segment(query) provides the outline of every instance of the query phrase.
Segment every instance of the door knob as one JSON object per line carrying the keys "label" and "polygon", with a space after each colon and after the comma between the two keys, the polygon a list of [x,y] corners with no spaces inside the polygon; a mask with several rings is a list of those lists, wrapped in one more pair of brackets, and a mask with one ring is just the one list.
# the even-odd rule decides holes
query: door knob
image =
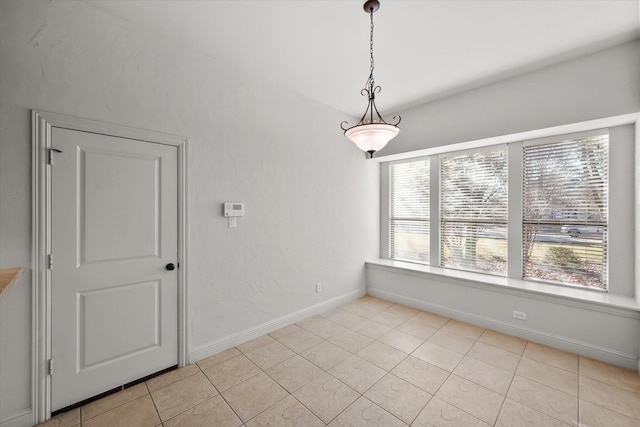
{"label": "door knob", "polygon": [[172,263],[168,263],[170,264],[167,264],[165,268],[169,271],[173,271],[175,269],[175,265]]}

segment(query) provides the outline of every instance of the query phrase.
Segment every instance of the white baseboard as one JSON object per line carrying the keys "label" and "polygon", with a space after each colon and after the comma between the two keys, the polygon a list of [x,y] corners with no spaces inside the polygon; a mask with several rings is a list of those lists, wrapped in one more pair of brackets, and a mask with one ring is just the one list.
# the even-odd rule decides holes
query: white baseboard
{"label": "white baseboard", "polygon": [[368,288],[369,295],[437,314],[476,325],[481,327],[498,331],[510,335],[557,348],[603,361],[610,364],[627,368],[640,372],[640,361],[634,356],[565,337],[556,335],[543,331],[524,327],[461,311],[413,298],[403,296],[392,292],[376,289]]}
{"label": "white baseboard", "polygon": [[8,417],[0,421],[0,427],[31,427],[33,424],[33,415],[31,409],[27,409],[15,414]]}
{"label": "white baseboard", "polygon": [[190,350],[188,356],[188,363],[192,363],[256,338],[304,319],[366,295],[366,289],[362,288],[297,311],[276,319],[264,323],[203,345],[198,346]]}

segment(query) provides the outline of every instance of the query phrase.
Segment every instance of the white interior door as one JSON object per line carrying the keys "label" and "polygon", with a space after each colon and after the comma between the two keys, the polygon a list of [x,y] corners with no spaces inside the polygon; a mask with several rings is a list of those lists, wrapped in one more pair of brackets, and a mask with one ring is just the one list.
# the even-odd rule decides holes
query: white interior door
{"label": "white interior door", "polygon": [[54,127],[52,131],[51,202],[51,349],[52,366],[51,385],[51,410],[57,410],[174,365],[178,362],[178,327],[177,270],[166,266],[173,263],[177,268],[177,147]]}

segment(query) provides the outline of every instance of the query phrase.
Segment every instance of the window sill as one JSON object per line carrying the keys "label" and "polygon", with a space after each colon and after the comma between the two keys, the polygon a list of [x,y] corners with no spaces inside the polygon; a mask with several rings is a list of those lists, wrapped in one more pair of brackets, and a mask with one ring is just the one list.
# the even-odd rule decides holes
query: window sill
{"label": "window sill", "polygon": [[633,317],[637,317],[640,312],[640,303],[634,298],[589,290],[537,282],[513,279],[484,274],[443,268],[386,259],[378,259],[365,262],[368,268],[410,275],[422,278],[436,278],[441,280],[452,281],[458,285],[478,287],[493,291],[520,295],[559,302],[563,302],[575,305],[587,304],[591,306],[598,306],[604,311],[620,309],[626,311],[635,312]]}

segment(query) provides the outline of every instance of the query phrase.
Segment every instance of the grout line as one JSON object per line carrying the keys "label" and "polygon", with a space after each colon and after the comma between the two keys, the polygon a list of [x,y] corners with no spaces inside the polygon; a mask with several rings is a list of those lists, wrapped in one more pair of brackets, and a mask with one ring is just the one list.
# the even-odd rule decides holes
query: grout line
{"label": "grout line", "polygon": [[[519,354],[520,358],[518,364],[515,369],[511,374],[512,374],[510,382],[508,387],[505,393],[504,398],[503,400],[496,419],[496,424],[500,417],[500,413],[501,414],[508,395],[511,388],[517,372],[521,362],[522,362],[523,356]],[[525,344],[525,349],[526,347],[526,342]],[[524,354],[524,350],[523,348],[523,352]],[[489,345],[491,344],[486,344]]]}
{"label": "grout line", "polygon": [[161,423],[161,425],[163,425],[163,421],[161,417],[157,406],[155,400],[154,400],[150,390],[149,389],[147,382],[145,381],[144,383],[147,390],[149,396],[156,411],[157,416]]}
{"label": "grout line", "polygon": [[[242,423],[242,427],[243,425],[244,427],[245,423],[236,411],[229,403],[222,393],[215,385],[211,379],[206,375],[200,366],[196,364],[197,366],[200,371],[214,388],[218,393],[218,394],[228,407],[229,407]],[[232,348],[235,348],[240,352],[240,355],[233,357],[237,357],[245,354],[235,347]],[[210,367],[226,362],[226,360],[225,361],[212,365]],[[234,359],[232,358],[230,359],[226,359],[228,360]]]}
{"label": "grout line", "polygon": [[[366,297],[360,300],[363,304],[361,309],[356,305],[355,312],[340,306],[332,310],[339,309],[346,313],[361,317],[363,320],[359,322],[351,327],[342,326],[341,324],[321,315],[316,315],[320,320],[329,322],[349,332],[357,333],[366,337],[372,341],[368,344],[354,352],[353,352],[329,341],[343,332],[335,334],[326,339],[312,331],[296,323],[293,323],[304,331],[320,338],[320,342],[309,348],[299,352],[278,340],[269,334],[254,339],[259,339],[267,335],[275,342],[292,351],[293,355],[287,357],[283,360],[268,368],[264,369],[248,357],[247,354],[271,344],[271,342],[259,346],[245,353],[238,348],[234,347],[238,353],[237,355],[221,362],[208,366],[207,369],[226,362],[242,355],[261,371],[260,372],[227,389],[228,390],[262,373],[286,392],[286,396],[268,407],[245,422],[227,400],[209,377],[204,373],[204,369],[196,362],[197,372],[203,373],[207,380],[225,403],[239,419],[243,426],[248,422],[254,419],[264,412],[269,410],[291,396],[303,407],[320,420],[324,425],[328,425],[312,410],[293,394],[298,391],[324,374],[328,375],[357,394],[356,399],[350,403],[328,422],[332,422],[346,411],[357,401],[362,398],[366,399],[381,410],[406,424],[404,420],[370,399],[364,395],[383,380],[388,375],[395,375],[391,371],[404,362],[408,360],[410,356],[415,358],[420,361],[445,371],[447,374],[443,381],[437,388],[434,393],[429,392],[407,380],[400,378],[401,380],[422,391],[427,393],[431,396],[427,401],[420,409],[417,414],[409,424],[415,423],[416,420],[434,398],[442,400],[448,405],[450,405],[476,419],[480,418],[444,400],[437,396],[446,382],[454,375],[459,376],[454,372],[467,357],[474,360],[479,360],[469,355],[469,353],[480,341],[483,344],[518,356],[518,362],[513,372],[487,362],[481,361],[511,374],[511,378],[504,395],[480,384],[462,377],[461,378],[487,390],[491,391],[498,394],[502,397],[502,401],[496,416],[495,425],[504,409],[507,397],[513,386],[518,370],[525,358],[541,363],[546,366],[550,366],[574,374],[575,372],[535,359],[525,356],[526,349],[532,342],[525,339],[525,346],[521,353],[517,353],[508,349],[482,341],[480,340],[490,329],[479,328],[484,330],[474,339],[466,335],[453,331],[446,331],[445,326],[453,324],[454,319],[450,318],[440,326],[428,325],[436,331],[425,339],[403,331],[399,330],[400,327],[418,316],[422,313],[429,313],[422,310],[418,310],[404,319],[405,313],[401,310],[397,312],[387,311],[394,307],[401,306],[401,304],[390,304],[380,308],[380,303],[376,302],[371,305],[370,301],[378,301],[378,298]],[[382,368],[373,362],[372,364],[384,372],[383,376],[361,393],[360,392],[333,375],[330,371],[343,361],[326,370],[301,355],[312,348],[324,343],[328,343],[336,346],[348,353],[350,357],[354,356],[359,357],[358,352],[376,342],[385,345],[393,349],[401,352],[404,356],[389,369]],[[461,354],[463,356],[454,368],[450,371],[416,357],[413,354],[439,332],[445,333],[454,337],[463,337],[473,341],[473,343],[466,352],[462,353],[445,346],[441,345],[440,346],[451,351]],[[292,359],[297,356],[321,370],[322,374],[303,385],[292,392],[290,392],[286,389],[274,378],[267,371],[271,368]],[[391,327],[388,333],[376,338],[372,338],[353,329],[365,322],[369,322],[383,326],[389,326],[372,319],[385,312],[390,314],[393,324],[397,323],[397,318],[402,317],[403,319],[398,325]],[[381,338],[394,331],[419,339],[422,342],[414,349],[408,353],[395,347],[381,341]],[[578,423],[580,416],[580,402],[581,398],[580,389],[580,380],[583,378],[588,378],[594,381],[603,381],[583,375],[580,365],[580,359],[578,359],[578,368],[577,372],[578,380],[578,384],[577,397],[571,394],[552,386],[524,377],[529,381],[539,384],[577,399],[578,404],[577,409],[577,417]],[[155,401],[154,401],[146,381],[143,381],[148,395],[150,396],[158,417],[163,425],[165,424],[160,417],[159,411]],[[519,404],[550,417],[554,419],[559,419],[554,416],[533,408],[522,402],[516,401]],[[79,407],[80,423],[80,427],[84,424],[82,418],[83,407]],[[604,382],[603,383],[627,392],[630,390]],[[177,416],[207,401],[197,404],[176,415]],[[608,408],[605,408],[616,413],[629,417],[629,416]],[[127,403],[122,404],[110,409],[112,410]],[[464,324],[468,322],[455,321]],[[366,313],[366,316],[358,313]],[[180,380],[191,377],[191,375]],[[296,333],[298,331],[293,331],[292,334]],[[602,406],[596,403],[594,405]],[[282,337],[290,335],[287,334]]]}

